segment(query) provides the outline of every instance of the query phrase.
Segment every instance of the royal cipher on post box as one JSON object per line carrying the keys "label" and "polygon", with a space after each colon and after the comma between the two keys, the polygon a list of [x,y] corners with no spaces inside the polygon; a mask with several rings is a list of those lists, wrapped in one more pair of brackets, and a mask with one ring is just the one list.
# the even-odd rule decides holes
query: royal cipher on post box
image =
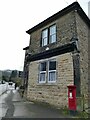
{"label": "royal cipher on post box", "polygon": [[76,110],[76,86],[74,85],[70,85],[66,87],[68,87],[68,106],[69,110],[77,111]]}

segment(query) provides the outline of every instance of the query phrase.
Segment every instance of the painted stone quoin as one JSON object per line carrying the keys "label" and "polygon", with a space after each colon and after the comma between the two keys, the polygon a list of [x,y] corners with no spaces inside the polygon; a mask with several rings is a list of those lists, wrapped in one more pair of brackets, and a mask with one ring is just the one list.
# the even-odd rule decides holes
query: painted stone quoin
{"label": "painted stone quoin", "polygon": [[[77,110],[81,110],[85,109],[85,110],[89,108],[89,98],[90,94],[89,90],[90,84],[89,85],[88,66],[88,34],[90,30],[90,21],[89,19],[82,9],[78,3],[79,2],[75,2],[70,5],[57,13],[50,17],[45,20],[27,31],[26,31],[30,36],[30,41],[29,46],[22,49],[26,51],[25,55],[24,70],[24,84],[26,88],[26,95],[27,99],[32,100],[30,101],[44,102],[55,106],[59,108],[68,107],[68,90],[67,86],[71,85],[75,85],[76,87],[76,98]],[[84,108],[83,105],[82,96],[84,96]]]}

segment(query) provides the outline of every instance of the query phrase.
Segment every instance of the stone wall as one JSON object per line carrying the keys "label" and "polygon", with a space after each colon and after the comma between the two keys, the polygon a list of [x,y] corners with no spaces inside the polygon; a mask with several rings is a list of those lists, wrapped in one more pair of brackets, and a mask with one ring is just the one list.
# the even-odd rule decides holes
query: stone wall
{"label": "stone wall", "polygon": [[81,94],[81,98],[84,94],[85,102],[85,103],[84,107],[87,108],[88,108],[87,100],[90,99],[88,97],[89,91],[88,93],[89,85],[88,87],[89,82],[88,77],[88,30],[90,30],[87,25],[82,19],[79,15],[79,13],[78,15],[76,11],[76,26],[77,30],[78,44],[80,52],[79,54],[80,56],[80,77],[81,91],[80,90]]}
{"label": "stone wall", "polygon": [[[30,42],[31,40],[29,47],[30,45],[29,50],[32,54],[39,53],[46,50],[46,47],[49,47],[50,49],[55,48],[62,45],[66,44],[70,42],[71,38],[76,36],[76,28],[75,15],[75,11],[73,11],[69,13],[65,15],[64,15],[58,19],[54,21],[42,28],[35,31],[36,32],[31,33],[30,38]],[[40,46],[41,36],[42,30],[51,26],[51,25],[55,24],[56,24],[57,34],[57,42],[55,43],[50,44],[43,47]]]}
{"label": "stone wall", "polygon": [[73,85],[73,68],[72,53],[65,53],[67,54],[60,55],[56,57],[54,57],[56,60],[57,67],[56,70],[57,74],[56,79],[57,77],[56,83],[42,83],[44,84],[38,83],[38,72],[39,74],[38,67],[41,60],[39,61],[35,61],[30,63],[29,70],[29,80],[28,82],[29,86],[28,84],[27,98],[32,101],[35,101],[48,103],[57,107],[64,107],[68,105],[68,91],[67,86],[69,85]]}

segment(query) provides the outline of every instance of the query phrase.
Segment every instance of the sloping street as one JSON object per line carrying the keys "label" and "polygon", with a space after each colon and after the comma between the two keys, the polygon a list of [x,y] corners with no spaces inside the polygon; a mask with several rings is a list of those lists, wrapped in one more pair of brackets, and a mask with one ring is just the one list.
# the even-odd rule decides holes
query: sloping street
{"label": "sloping street", "polygon": [[7,92],[0,96],[0,118],[3,118],[1,117],[6,118],[66,118],[60,114],[60,111],[54,109],[47,106],[45,106],[33,103],[33,102],[28,101],[23,98],[22,99],[18,91],[19,90],[14,90],[14,88],[10,88]]}
{"label": "sloping street", "polygon": [[0,120],[1,120],[2,117],[5,116],[6,112],[8,108],[8,107],[5,102],[5,98],[7,97],[8,93],[4,93],[4,94],[0,96]]}

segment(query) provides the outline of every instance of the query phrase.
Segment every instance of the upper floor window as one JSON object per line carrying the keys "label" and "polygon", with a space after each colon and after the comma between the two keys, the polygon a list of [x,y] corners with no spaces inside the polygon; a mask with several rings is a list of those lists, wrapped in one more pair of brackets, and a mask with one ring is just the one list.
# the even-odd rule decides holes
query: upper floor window
{"label": "upper floor window", "polygon": [[42,41],[42,46],[46,46],[48,44],[56,42],[56,25],[53,25],[48,28],[42,31],[42,40],[41,43]]}
{"label": "upper floor window", "polygon": [[50,27],[50,38],[49,43],[53,43],[56,42],[56,25],[54,25]]}
{"label": "upper floor window", "polygon": [[42,31],[42,46],[44,46],[48,44],[48,29],[46,29]]}

